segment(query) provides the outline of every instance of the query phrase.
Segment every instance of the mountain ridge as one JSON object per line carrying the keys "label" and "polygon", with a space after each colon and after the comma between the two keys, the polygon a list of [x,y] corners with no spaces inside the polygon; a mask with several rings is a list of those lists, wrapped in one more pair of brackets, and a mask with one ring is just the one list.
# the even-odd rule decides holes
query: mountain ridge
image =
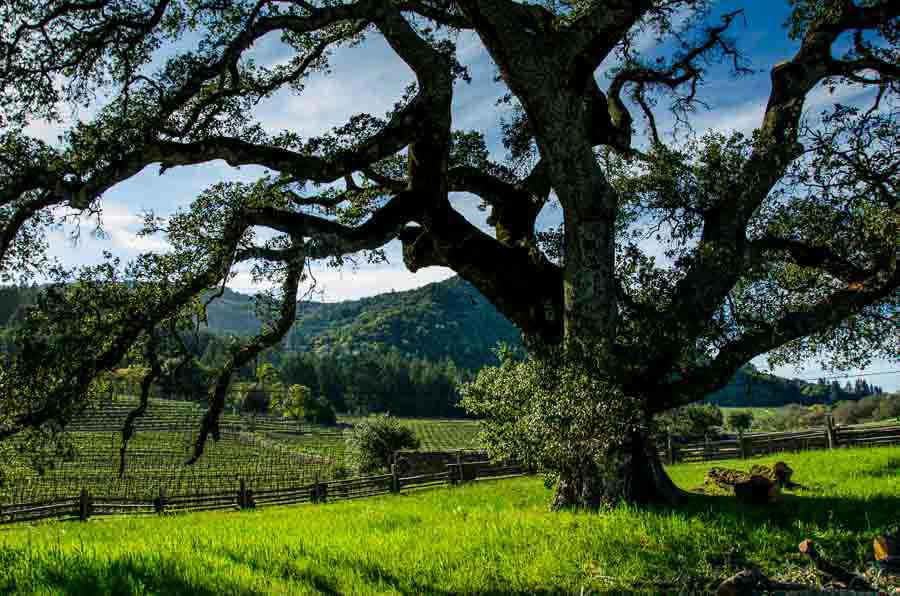
{"label": "mountain ridge", "polygon": [[[389,292],[359,299],[336,302],[305,301],[298,304],[297,320],[282,342],[281,349],[286,352],[307,353],[349,362],[346,358],[364,352],[396,352],[407,359],[435,362],[452,362],[455,367],[472,372],[497,362],[494,350],[501,341],[520,350],[522,346],[519,331],[483,296],[469,283],[457,276],[410,290]],[[812,383],[765,374],[748,365],[737,372],[727,386],[709,395],[704,401],[722,406],[776,406],[788,403],[827,403],[843,399],[859,399],[855,393],[826,383]],[[246,336],[256,332],[262,324],[254,312],[253,296],[226,288],[222,296],[212,302],[208,310],[208,330],[213,334]],[[22,288],[0,287],[0,340],[7,324],[21,320],[22,308],[35,300],[39,287]]]}

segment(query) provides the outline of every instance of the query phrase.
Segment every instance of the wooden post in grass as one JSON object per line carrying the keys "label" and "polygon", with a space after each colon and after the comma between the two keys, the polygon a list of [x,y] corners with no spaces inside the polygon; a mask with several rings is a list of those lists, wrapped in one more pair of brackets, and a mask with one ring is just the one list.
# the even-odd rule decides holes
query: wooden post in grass
{"label": "wooden post in grass", "polygon": [[708,434],[704,434],[704,454],[703,458],[705,462],[711,458],[710,443]]}
{"label": "wooden post in grass", "polygon": [[244,509],[248,507],[247,491],[246,482],[242,477],[239,481],[239,485],[238,504],[239,508]]}
{"label": "wooden post in grass", "polygon": [[838,446],[837,437],[832,414],[829,412],[826,416],[826,425],[825,429],[826,439],[827,445],[829,449],[833,449]]}
{"label": "wooden post in grass", "polygon": [[746,443],[742,432],[743,431],[739,432],[738,442],[740,454],[740,459],[746,459],[747,457]]}
{"label": "wooden post in grass", "polygon": [[674,465],[676,462],[676,457],[674,443],[671,433],[667,433],[667,447],[666,451],[667,455],[667,460],[669,465]]}
{"label": "wooden post in grass", "polygon": [[92,505],[90,496],[86,488],[82,488],[79,500],[79,519],[82,521],[86,521],[90,517]]}
{"label": "wooden post in grass", "polygon": [[400,479],[399,474],[398,467],[396,463],[391,465],[391,472],[392,476],[391,481],[391,493],[400,493]]}
{"label": "wooden post in grass", "polygon": [[159,493],[158,497],[154,501],[154,506],[155,512],[159,514],[164,513],[168,501],[165,487],[159,487]]}

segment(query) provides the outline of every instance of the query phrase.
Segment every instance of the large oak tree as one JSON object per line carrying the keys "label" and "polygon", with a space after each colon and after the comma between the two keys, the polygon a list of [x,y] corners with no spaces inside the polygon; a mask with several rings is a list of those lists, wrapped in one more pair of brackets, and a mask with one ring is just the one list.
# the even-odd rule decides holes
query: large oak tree
{"label": "large oak tree", "polygon": [[[770,68],[769,100],[753,135],[684,135],[674,142],[668,123],[689,127],[710,65],[727,64],[739,75],[749,70],[734,39],[740,11],[709,19],[705,0],[585,0],[524,3],[510,0],[230,0],[9,0],[0,9],[0,270],[20,274],[43,264],[44,231],[61,213],[90,214],[102,211],[104,193],[154,163],[163,170],[218,160],[266,167],[271,174],[254,183],[221,183],[169,219],[147,218],[147,231],[166,233],[172,251],[145,255],[123,269],[112,264],[83,271],[25,325],[19,358],[2,372],[0,436],[64,420],[83,403],[97,377],[139,346],[154,346],[167,327],[170,339],[203,308],[196,296],[225,282],[240,262],[255,262],[258,275],[282,282],[270,322],[256,338],[235,347],[212,392],[195,455],[217,427],[231,373],[287,332],[308,262],[364,252],[377,259],[379,248],[399,237],[408,269],[445,265],[473,284],[519,327],[537,362],[560,354],[597,382],[587,385],[605,396],[571,387],[588,411],[631,420],[579,429],[561,474],[555,504],[594,506],[605,500],[660,501],[679,497],[646,441],[652,415],[696,399],[728,382],[735,370],[759,354],[791,359],[829,351],[840,363],[898,349],[898,171],[897,93],[900,3],[887,0],[795,0],[785,34],[796,40],[796,52]],[[381,36],[415,75],[415,83],[385,119],[363,114],[319,138],[303,139],[291,130],[270,134],[253,118],[255,104],[284,88],[300,95],[309,74],[327,70],[333,49],[360,43],[367,36]],[[514,114],[504,125],[507,162],[494,162],[479,134],[454,130],[451,115],[455,82],[468,76],[455,57],[454,30],[475,31],[498,69]],[[71,126],[59,148],[49,146],[22,132],[36,118],[58,118],[62,102],[89,103],[100,91],[110,98],[91,121]],[[852,85],[871,90],[866,107],[837,106],[821,118],[804,119],[804,101],[822,85]],[[447,194],[461,191],[477,195],[490,210],[488,234],[453,208]],[[291,51],[290,58],[270,66],[252,59],[253,45],[273,34]],[[548,201],[561,205],[562,226],[536,230],[536,218]],[[601,458],[578,447],[599,432],[618,434]],[[643,252],[639,238],[655,232],[669,257],[660,264]],[[664,56],[642,54],[640,36],[657,36],[671,50]],[[275,231],[274,238],[260,241],[259,228]],[[609,407],[610,396],[628,408]]]}

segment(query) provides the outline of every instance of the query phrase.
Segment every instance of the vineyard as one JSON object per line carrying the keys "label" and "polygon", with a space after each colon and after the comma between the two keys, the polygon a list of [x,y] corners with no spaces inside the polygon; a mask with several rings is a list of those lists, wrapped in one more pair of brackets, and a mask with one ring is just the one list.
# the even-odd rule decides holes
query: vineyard
{"label": "vineyard", "polygon": [[[421,443],[421,449],[425,451],[440,451],[462,449],[476,449],[480,447],[478,437],[480,429],[480,424],[477,420],[454,419],[419,418],[402,418],[398,418],[400,423],[412,429]],[[351,425],[362,419],[361,417],[347,416],[341,416],[338,421]]]}
{"label": "vineyard", "polygon": [[[208,441],[204,454],[196,463],[187,464],[204,411],[195,402],[151,400],[145,414],[135,422],[137,432],[129,442],[125,453],[124,468],[120,471],[122,443],[121,430],[128,414],[138,403],[134,400],[120,398],[87,410],[69,425],[68,433],[73,445],[72,454],[39,473],[33,471],[0,488],[0,507],[77,494],[84,489],[96,497],[130,500],[144,500],[164,494],[172,498],[237,491],[241,481],[249,483],[258,491],[275,491],[305,486],[313,482],[338,480],[352,476],[344,461],[344,431],[361,418],[342,418],[338,427],[303,424],[267,416],[248,417],[232,413],[222,416],[220,441]],[[423,450],[442,450],[471,449],[477,445],[478,422],[472,421],[424,419],[400,419],[420,437]]]}

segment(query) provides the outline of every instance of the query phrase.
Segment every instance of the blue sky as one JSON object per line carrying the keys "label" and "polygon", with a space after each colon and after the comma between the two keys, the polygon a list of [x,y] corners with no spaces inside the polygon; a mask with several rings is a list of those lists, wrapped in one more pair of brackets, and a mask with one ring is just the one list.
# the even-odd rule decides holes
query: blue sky
{"label": "blue sky", "polygon": [[[337,50],[331,62],[332,76],[313,75],[302,95],[280,93],[258,105],[257,119],[270,131],[294,130],[304,136],[316,135],[345,122],[352,114],[366,112],[381,115],[390,109],[414,76],[376,34],[359,47]],[[84,235],[76,246],[66,239],[64,230],[51,233],[51,253],[67,266],[98,262],[103,249],[127,258],[146,250],[165,249],[164,238],[143,238],[135,235],[144,208],[164,215],[190,203],[206,186],[225,180],[253,180],[264,171],[256,167],[232,168],[219,161],[198,166],[173,169],[161,176],[154,165],[108,192],[104,204],[104,239]],[[724,66],[712,69],[700,96],[712,109],[699,111],[693,120],[696,130],[751,131],[759,124],[769,91],[769,67],[791,56],[796,47],[782,26],[790,10],[785,0],[756,0],[752,2],[718,2],[712,17],[742,7],[747,12],[732,25],[740,47],[758,73],[735,80]],[[495,68],[476,35],[462,32],[458,41],[459,60],[468,66],[473,82],[456,84],[453,115],[455,128],[482,131],[497,159],[503,158],[499,125],[503,110],[494,104],[505,89],[494,81]],[[388,263],[336,269],[317,267],[314,272],[324,300],[333,301],[357,298],[388,291],[409,289],[453,276],[452,270],[432,266],[412,275],[403,265],[398,241],[387,246]],[[863,100],[858,90],[840,88],[833,97],[823,89],[816,89],[806,104],[811,116],[836,100],[847,103]],[[252,49],[255,60],[270,63],[285,58],[285,49],[272,34]],[[473,221],[487,229],[477,198],[460,194],[453,197],[454,206]],[[60,126],[35,121],[28,132],[54,143]],[[799,370],[786,366],[773,371],[786,376],[818,377],[822,368],[814,362]],[[868,381],[893,391],[900,388],[900,375],[871,376]],[[237,275],[231,286],[238,291],[252,292],[254,287],[247,269]],[[554,225],[562,214],[551,205],[542,212],[538,224]],[[867,371],[900,370],[900,361],[875,361]],[[649,37],[641,41],[641,48],[649,52],[659,51]],[[91,109],[69,114],[72,119],[91,117]],[[658,255],[661,248],[648,242],[645,249]],[[605,88],[603,67],[596,75]],[[660,118],[663,129],[667,119]]]}

